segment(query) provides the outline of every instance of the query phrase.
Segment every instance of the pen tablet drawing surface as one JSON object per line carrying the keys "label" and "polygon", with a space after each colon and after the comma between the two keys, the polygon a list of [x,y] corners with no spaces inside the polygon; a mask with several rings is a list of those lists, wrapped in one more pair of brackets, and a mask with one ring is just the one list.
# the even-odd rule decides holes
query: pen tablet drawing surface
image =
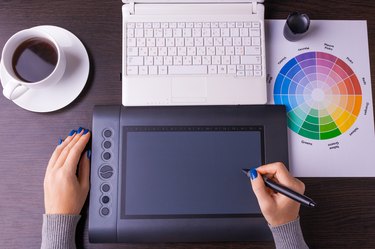
{"label": "pen tablet drawing surface", "polygon": [[272,236],[266,222],[261,214],[257,201],[247,178],[243,176],[242,167],[255,167],[269,162],[280,161],[288,165],[287,140],[285,106],[217,106],[185,107],[137,107],[99,106],[95,108],[93,120],[92,161],[92,170],[91,181],[89,227],[90,242],[185,242],[271,240]]}

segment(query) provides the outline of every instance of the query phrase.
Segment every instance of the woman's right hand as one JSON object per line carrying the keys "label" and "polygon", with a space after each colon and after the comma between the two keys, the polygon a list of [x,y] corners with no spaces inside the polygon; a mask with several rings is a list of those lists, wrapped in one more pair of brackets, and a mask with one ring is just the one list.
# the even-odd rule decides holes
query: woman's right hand
{"label": "woman's right hand", "polygon": [[278,162],[265,165],[250,170],[251,182],[253,190],[257,198],[262,212],[268,223],[272,226],[277,226],[282,225],[297,219],[299,215],[300,204],[297,202],[282,194],[275,192],[266,186],[262,177],[262,175],[303,195],[305,188],[304,183],[290,175],[284,164]]}

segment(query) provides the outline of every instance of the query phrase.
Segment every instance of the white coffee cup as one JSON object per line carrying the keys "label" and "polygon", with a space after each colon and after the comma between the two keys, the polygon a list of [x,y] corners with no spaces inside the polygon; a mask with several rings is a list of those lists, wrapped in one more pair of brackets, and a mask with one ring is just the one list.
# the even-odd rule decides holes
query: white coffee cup
{"label": "white coffee cup", "polygon": [[[13,35],[6,43],[3,49],[1,60],[1,65],[3,68],[1,77],[4,87],[3,92],[4,96],[11,100],[15,100],[16,99],[25,93],[30,89],[40,89],[54,84],[58,82],[64,74],[66,66],[66,58],[62,48],[52,36],[45,32],[37,30],[31,28],[20,31]],[[52,57],[57,59],[49,65],[50,72],[45,70],[46,75],[40,74],[42,78],[35,81],[24,79],[17,70],[14,60],[22,51],[24,51],[23,46],[27,47],[27,44],[31,44],[31,42],[39,43],[38,47],[34,46],[33,48],[39,48],[39,50],[35,53],[39,55],[47,51],[42,51],[43,49],[52,51],[51,47],[55,53]],[[30,70],[31,73],[36,75],[44,67],[35,67],[37,63],[31,59],[28,61],[24,59],[22,67],[25,71]],[[28,54],[35,54],[30,52],[32,49],[29,51],[25,52],[25,56]],[[40,63],[44,63],[42,59]]]}

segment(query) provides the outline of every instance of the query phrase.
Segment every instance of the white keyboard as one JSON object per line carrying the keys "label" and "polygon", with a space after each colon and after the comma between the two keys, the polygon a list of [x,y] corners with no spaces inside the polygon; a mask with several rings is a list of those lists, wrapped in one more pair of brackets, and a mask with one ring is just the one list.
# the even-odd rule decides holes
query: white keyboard
{"label": "white keyboard", "polygon": [[230,75],[242,77],[260,77],[263,75],[262,70],[262,56],[261,27],[260,22],[128,22],[126,25],[126,62],[126,75]]}

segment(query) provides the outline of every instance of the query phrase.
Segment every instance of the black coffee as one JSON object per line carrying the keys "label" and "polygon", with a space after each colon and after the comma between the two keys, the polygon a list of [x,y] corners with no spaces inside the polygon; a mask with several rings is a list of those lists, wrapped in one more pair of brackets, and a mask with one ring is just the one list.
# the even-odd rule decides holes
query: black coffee
{"label": "black coffee", "polygon": [[53,72],[55,68],[57,63],[58,57],[57,51],[54,45],[49,41],[45,39],[41,38],[32,38],[25,41],[19,45],[14,54],[12,60],[12,64],[13,70],[19,79],[23,81],[31,83],[36,82],[42,80],[48,76]]}

